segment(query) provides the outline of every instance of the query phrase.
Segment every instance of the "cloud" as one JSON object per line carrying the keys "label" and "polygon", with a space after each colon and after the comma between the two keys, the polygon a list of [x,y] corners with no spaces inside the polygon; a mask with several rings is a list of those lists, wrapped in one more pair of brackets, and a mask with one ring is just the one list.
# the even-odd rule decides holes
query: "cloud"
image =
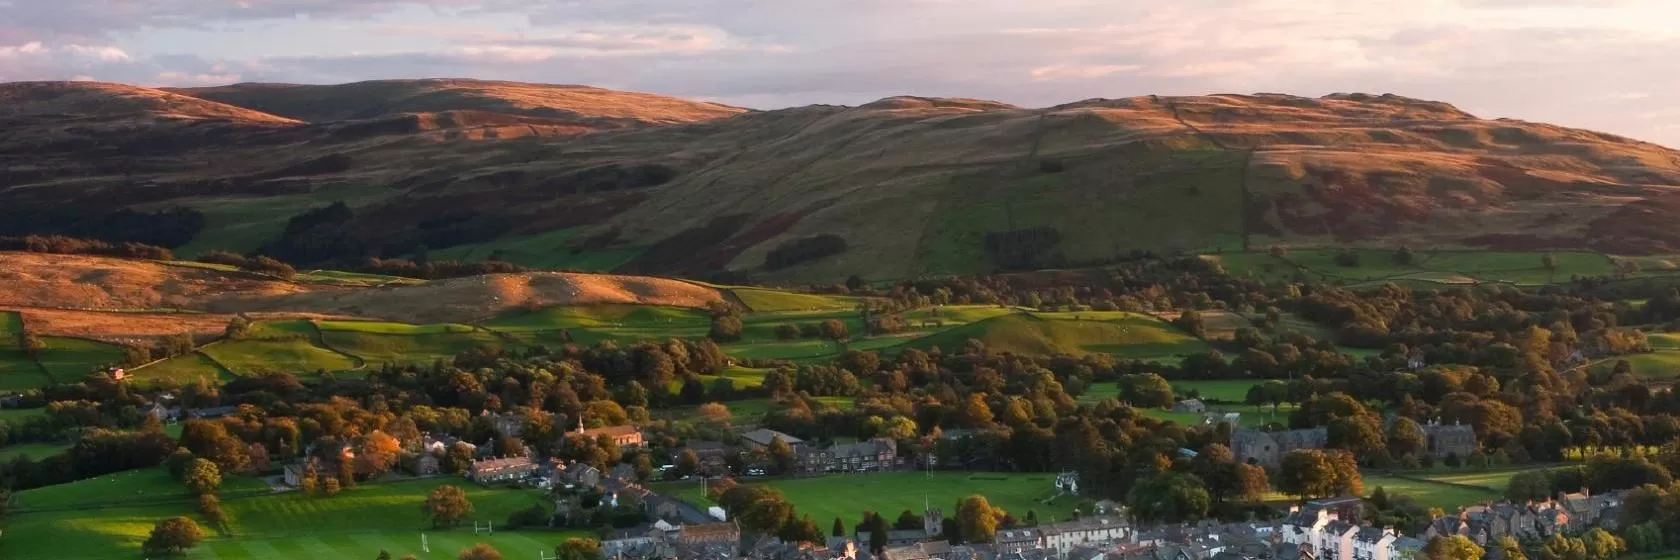
{"label": "cloud", "polygon": [[1131,64],[1110,64],[1106,65],[1096,64],[1057,64],[1033,68],[1028,74],[1036,80],[1075,79],[1085,79],[1102,77],[1117,73],[1135,71],[1143,67],[1141,65]]}

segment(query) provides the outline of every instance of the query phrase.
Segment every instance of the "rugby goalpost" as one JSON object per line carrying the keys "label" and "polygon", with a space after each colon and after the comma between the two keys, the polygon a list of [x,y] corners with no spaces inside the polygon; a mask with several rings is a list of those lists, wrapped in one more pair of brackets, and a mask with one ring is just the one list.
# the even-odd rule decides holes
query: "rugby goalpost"
{"label": "rugby goalpost", "polygon": [[474,534],[477,535],[482,533],[493,535],[493,522],[487,522],[481,523],[474,521]]}

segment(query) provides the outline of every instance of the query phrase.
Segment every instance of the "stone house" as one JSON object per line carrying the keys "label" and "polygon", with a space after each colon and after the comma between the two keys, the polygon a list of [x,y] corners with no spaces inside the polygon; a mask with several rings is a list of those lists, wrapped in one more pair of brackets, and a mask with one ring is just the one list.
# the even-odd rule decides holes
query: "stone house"
{"label": "stone house", "polygon": [[574,462],[561,472],[561,477],[564,482],[580,487],[593,487],[600,484],[602,476],[599,470],[592,466],[581,462]]}
{"label": "stone house", "polygon": [[1475,452],[1477,445],[1477,439],[1473,427],[1466,425],[1447,425],[1432,421],[1424,426],[1427,444],[1427,452],[1432,456],[1438,459],[1446,458],[1450,455],[1465,459]]}
{"label": "stone house", "polygon": [[688,442],[685,450],[693,451],[698,459],[700,475],[714,476],[726,473],[728,469],[729,448],[721,442],[700,440]]}
{"label": "stone house", "polygon": [[1267,432],[1250,429],[1238,429],[1231,434],[1231,449],[1235,458],[1270,468],[1276,468],[1284,455],[1291,451],[1299,449],[1321,449],[1327,444],[1328,434],[1325,428],[1308,429],[1273,432]]}
{"label": "stone house", "polygon": [[482,484],[519,481],[535,473],[539,466],[528,457],[503,457],[477,460],[473,461],[466,472],[466,478]]}
{"label": "stone house", "polygon": [[607,436],[621,448],[638,448],[644,444],[644,436],[636,426],[613,426],[591,429],[582,429],[581,424],[578,432],[591,439],[597,439],[601,436]]}
{"label": "stone house", "polygon": [[440,470],[440,463],[438,459],[435,455],[428,453],[423,453],[418,458],[415,465],[416,474],[420,476],[430,476],[439,474]]}
{"label": "stone house", "polygon": [[1354,538],[1352,560],[1396,560],[1393,556],[1393,543],[1398,538],[1393,528],[1361,527]]}
{"label": "stone house", "polygon": [[809,451],[801,457],[801,461],[806,470],[812,472],[866,472],[889,469],[897,464],[897,442],[887,438],[876,438],[869,441],[845,444],[837,444],[822,450]]}
{"label": "stone house", "polygon": [[1042,526],[1038,531],[1042,536],[1041,546],[1055,551],[1059,554],[1064,554],[1079,546],[1101,546],[1129,539],[1132,533],[1130,524],[1121,518],[1101,517],[1090,517],[1073,521]]}

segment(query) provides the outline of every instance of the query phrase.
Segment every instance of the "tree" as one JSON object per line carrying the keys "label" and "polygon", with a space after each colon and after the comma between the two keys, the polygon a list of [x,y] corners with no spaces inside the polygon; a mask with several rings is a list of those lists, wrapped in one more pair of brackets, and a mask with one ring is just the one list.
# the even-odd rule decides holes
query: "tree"
{"label": "tree", "polygon": [[148,538],[141,545],[146,555],[174,555],[196,546],[203,538],[202,530],[196,522],[186,517],[176,517],[158,521]]}
{"label": "tree", "polygon": [[166,460],[167,469],[171,476],[177,480],[182,479],[188,467],[194,459],[193,455],[190,451],[183,447],[178,447]]}
{"label": "tree", "polygon": [[555,560],[598,560],[602,559],[601,544],[597,539],[573,537],[567,539],[557,546],[555,552],[556,556]]}
{"label": "tree", "polygon": [[381,550],[377,556],[376,555],[376,560],[392,560],[392,556],[389,552],[385,550]]}
{"label": "tree", "polygon": [[225,528],[226,520],[225,514],[220,505],[219,498],[213,494],[201,494],[199,497],[199,510],[212,525],[214,527],[221,528]]}
{"label": "tree", "polygon": [[222,480],[220,468],[213,462],[203,459],[193,459],[183,473],[182,479],[189,491],[198,494],[213,494],[218,490]]}
{"label": "tree", "polygon": [[1550,479],[1545,471],[1535,470],[1518,472],[1511,477],[1504,495],[1513,502],[1521,503],[1531,500],[1546,500],[1552,493],[1552,485]]}
{"label": "tree", "polygon": [[831,533],[831,537],[845,537],[845,526],[840,517],[836,517],[833,522]]}
{"label": "tree", "polygon": [[794,471],[798,460],[796,453],[788,443],[778,436],[773,439],[767,449],[767,454],[775,465],[778,473],[790,473]]}
{"label": "tree", "polygon": [[719,315],[712,319],[708,337],[716,342],[733,342],[740,340],[743,327],[743,323],[740,317],[733,315]]}
{"label": "tree", "polygon": [[1171,384],[1162,376],[1152,373],[1129,375],[1123,378],[1121,382],[1121,396],[1128,403],[1136,407],[1160,408],[1170,406],[1173,402],[1173,395]]}
{"label": "tree", "polygon": [[1193,475],[1172,471],[1164,471],[1139,482],[1128,493],[1126,501],[1134,517],[1141,522],[1152,524],[1194,522],[1204,518],[1213,504],[1203,481]]}
{"label": "tree", "polygon": [[909,510],[903,510],[893,524],[893,529],[900,530],[915,530],[923,528],[923,517]]}
{"label": "tree", "polygon": [[1288,452],[1282,459],[1276,484],[1278,490],[1305,498],[1313,498],[1347,494],[1361,494],[1363,483],[1359,473],[1357,463],[1350,454],[1338,451],[1325,451],[1313,449],[1299,449]]}
{"label": "tree", "polygon": [[1423,548],[1422,553],[1424,557],[1430,560],[1480,560],[1485,553],[1484,549],[1463,535],[1453,535],[1446,537],[1437,537],[1433,539]]}
{"label": "tree", "polygon": [[459,560],[502,560],[502,555],[498,550],[486,543],[477,543],[471,547],[462,550],[458,556]]}
{"label": "tree", "polygon": [[1591,560],[1609,560],[1628,550],[1625,541],[1621,538],[1611,534],[1600,527],[1594,527],[1588,531],[1581,537],[1586,553],[1586,559]]}
{"label": "tree", "polygon": [[1409,266],[1414,262],[1415,256],[1413,250],[1407,246],[1401,245],[1394,254],[1393,259],[1396,264],[1404,266]]}
{"label": "tree", "polygon": [[396,463],[402,444],[394,437],[378,430],[374,430],[366,434],[363,438],[355,460],[356,472],[370,478],[384,474]]}
{"label": "tree", "polygon": [[344,486],[341,482],[339,478],[332,478],[328,477],[321,483],[323,496],[334,496],[341,492]]}
{"label": "tree", "polygon": [[1496,544],[1501,553],[1504,560],[1529,560],[1520,543],[1513,537],[1508,535],[1500,538]]}
{"label": "tree", "polygon": [[1543,542],[1540,552],[1540,559],[1545,560],[1587,560],[1587,551],[1583,539],[1568,537],[1561,533],[1555,533]]}
{"label": "tree", "polygon": [[956,515],[959,529],[965,542],[983,543],[992,541],[999,526],[1006,513],[1002,508],[993,507],[983,495],[972,495],[959,501]]}
{"label": "tree", "polygon": [[822,337],[834,342],[838,345],[850,337],[849,330],[845,322],[838,319],[828,319],[823,321],[820,326]]}
{"label": "tree", "polygon": [[1356,414],[1358,415],[1338,417],[1331,420],[1327,427],[1328,447],[1343,449],[1360,455],[1382,448],[1384,444],[1381,424],[1378,418],[1370,414]]}
{"label": "tree", "polygon": [[774,332],[776,337],[780,340],[793,340],[800,337],[800,329],[795,324],[785,323],[775,327]]}
{"label": "tree", "polygon": [[434,528],[452,527],[473,510],[473,507],[464,491],[454,485],[444,485],[432,490],[422,507],[422,511],[432,522]]}

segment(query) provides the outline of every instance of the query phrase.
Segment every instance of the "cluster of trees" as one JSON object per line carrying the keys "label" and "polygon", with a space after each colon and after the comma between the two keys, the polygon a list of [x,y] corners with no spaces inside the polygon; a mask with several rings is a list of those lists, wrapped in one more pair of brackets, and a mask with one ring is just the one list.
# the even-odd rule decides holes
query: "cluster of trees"
{"label": "cluster of trees", "polygon": [[844,238],[833,234],[823,234],[786,241],[768,252],[765,257],[764,267],[772,271],[823,258],[844,252],[848,248]]}
{"label": "cluster of trees", "polygon": [[112,242],[96,239],[89,239],[52,235],[30,235],[18,237],[0,237],[0,251],[18,251],[35,253],[92,255],[125,258],[168,260],[174,259],[173,254],[168,248],[133,242]]}
{"label": "cluster of trees", "polygon": [[[205,227],[205,217],[196,209],[177,207],[151,212],[144,212],[123,208],[102,212],[88,209],[98,205],[68,204],[59,201],[51,205],[8,204],[0,214],[0,235],[24,237],[62,238],[79,238],[78,243],[105,243],[111,246],[166,248],[179,247],[191,241]],[[144,258],[155,258],[150,256],[91,253]],[[39,251],[59,253],[67,251]]]}
{"label": "cluster of trees", "polygon": [[262,255],[246,256],[226,251],[209,251],[200,255],[196,260],[201,262],[231,266],[243,271],[252,272],[272,276],[286,280],[290,280],[296,276],[297,272],[294,267],[272,257]]}

